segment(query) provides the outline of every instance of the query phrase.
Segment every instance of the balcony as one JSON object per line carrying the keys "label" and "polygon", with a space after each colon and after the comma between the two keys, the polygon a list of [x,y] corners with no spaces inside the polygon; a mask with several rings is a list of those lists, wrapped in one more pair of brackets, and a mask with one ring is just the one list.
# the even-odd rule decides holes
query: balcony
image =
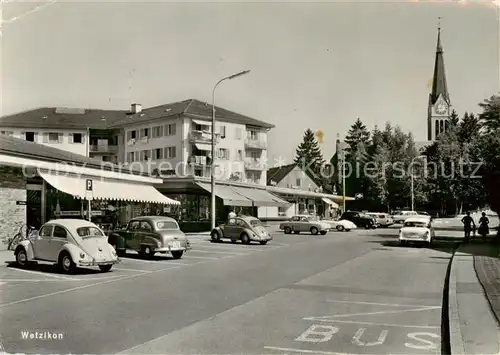
{"label": "balcony", "polygon": [[[210,131],[200,131],[194,130],[189,133],[189,141],[192,143],[202,143],[211,144],[212,139],[212,135]],[[220,136],[219,132],[215,134],[216,138],[216,144],[218,141]]]}
{"label": "balcony", "polygon": [[90,145],[89,147],[89,151],[90,153],[109,154],[116,154],[118,151],[118,146],[116,145]]}
{"label": "balcony", "polygon": [[267,149],[267,142],[263,140],[257,139],[246,139],[245,142],[245,147],[249,149],[254,149],[263,150]]}
{"label": "balcony", "polygon": [[265,163],[261,163],[258,159],[254,159],[250,158],[252,159],[245,159],[244,164],[244,166],[246,170],[257,171],[262,171],[266,170],[266,168]]}
{"label": "balcony", "polygon": [[210,158],[206,156],[199,156],[193,155],[189,157],[188,162],[189,165],[194,166],[200,167],[210,165]]}

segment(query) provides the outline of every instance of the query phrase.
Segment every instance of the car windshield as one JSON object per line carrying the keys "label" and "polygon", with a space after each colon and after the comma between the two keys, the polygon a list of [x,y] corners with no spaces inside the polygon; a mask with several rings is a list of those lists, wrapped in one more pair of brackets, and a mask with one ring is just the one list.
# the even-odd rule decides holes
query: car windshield
{"label": "car windshield", "polygon": [[179,229],[178,225],[175,221],[171,221],[165,220],[163,221],[158,221],[156,224],[157,229],[160,230]]}
{"label": "car windshield", "polygon": [[83,238],[98,237],[103,237],[104,235],[102,232],[102,231],[95,227],[79,227],[81,228],[77,228],[76,231],[79,236]]}
{"label": "car windshield", "polygon": [[416,227],[425,228],[427,227],[427,223],[423,222],[419,222],[410,221],[406,222],[405,222],[404,226],[407,227]]}
{"label": "car windshield", "polygon": [[263,226],[262,222],[260,220],[256,219],[251,219],[253,220],[249,220],[251,221],[249,222],[252,227]]}
{"label": "car windshield", "polygon": [[320,219],[316,216],[311,216],[307,217],[309,221],[317,221]]}

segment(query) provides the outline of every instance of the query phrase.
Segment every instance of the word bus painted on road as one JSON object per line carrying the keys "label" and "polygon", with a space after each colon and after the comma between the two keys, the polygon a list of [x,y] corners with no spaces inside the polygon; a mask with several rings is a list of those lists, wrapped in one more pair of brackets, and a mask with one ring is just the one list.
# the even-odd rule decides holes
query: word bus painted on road
{"label": "word bus painted on road", "polygon": [[[296,338],[295,341],[301,342],[318,343],[324,343],[330,341],[335,334],[339,332],[339,328],[331,325],[324,325],[314,324]],[[408,348],[420,350],[430,350],[437,349],[438,345],[435,343],[440,340],[440,336],[434,333],[424,332],[413,332],[407,334],[408,340],[403,344]],[[369,347],[383,345],[387,338],[389,331],[384,329],[379,334],[377,338],[368,339],[366,335],[365,337],[366,328],[359,328],[352,338],[352,344],[362,347]],[[429,340],[431,339],[435,339],[435,341]]]}

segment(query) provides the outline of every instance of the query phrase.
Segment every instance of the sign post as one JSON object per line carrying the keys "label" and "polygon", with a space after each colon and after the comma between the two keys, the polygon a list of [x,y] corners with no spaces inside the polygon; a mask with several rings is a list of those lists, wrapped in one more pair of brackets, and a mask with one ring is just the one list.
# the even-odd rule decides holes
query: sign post
{"label": "sign post", "polygon": [[91,222],[91,217],[92,213],[91,208],[91,201],[93,198],[93,180],[91,179],[87,179],[86,182],[86,192],[85,194],[88,201],[88,221]]}

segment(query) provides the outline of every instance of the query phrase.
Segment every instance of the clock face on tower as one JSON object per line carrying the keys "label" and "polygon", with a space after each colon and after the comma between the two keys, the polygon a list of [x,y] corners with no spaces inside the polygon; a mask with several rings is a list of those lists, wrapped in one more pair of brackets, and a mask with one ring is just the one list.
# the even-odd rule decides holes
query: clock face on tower
{"label": "clock face on tower", "polygon": [[447,107],[446,103],[445,103],[441,101],[437,104],[435,110],[436,108],[436,113],[442,115],[446,113],[447,111]]}

